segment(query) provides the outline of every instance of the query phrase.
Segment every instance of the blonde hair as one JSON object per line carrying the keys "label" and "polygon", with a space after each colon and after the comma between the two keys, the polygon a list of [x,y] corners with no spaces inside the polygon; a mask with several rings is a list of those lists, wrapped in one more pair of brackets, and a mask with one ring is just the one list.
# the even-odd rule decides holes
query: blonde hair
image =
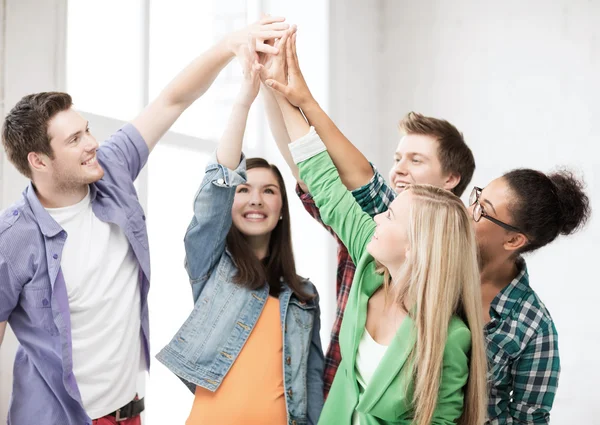
{"label": "blonde hair", "polygon": [[[448,191],[429,185],[413,185],[408,188],[413,201],[410,206],[408,235],[410,250],[400,272],[398,281],[406,283],[395,293],[395,301],[409,312],[415,323],[417,341],[410,358],[413,368],[415,425],[430,425],[437,404],[443,365],[443,356],[448,334],[448,326],[453,315],[459,316],[471,330],[471,342],[469,376],[465,389],[463,413],[458,423],[462,425],[481,425],[485,420],[487,405],[487,361],[484,343],[480,281],[474,232],[468,214],[460,199]],[[386,294],[390,294],[392,284],[388,270],[384,270],[385,276],[384,282]]]}

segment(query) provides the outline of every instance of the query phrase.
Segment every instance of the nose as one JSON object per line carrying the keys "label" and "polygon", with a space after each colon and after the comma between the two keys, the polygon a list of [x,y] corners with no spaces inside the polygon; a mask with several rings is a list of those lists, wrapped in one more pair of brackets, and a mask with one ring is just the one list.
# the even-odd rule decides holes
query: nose
{"label": "nose", "polygon": [[90,134],[86,134],[85,136],[86,148],[87,151],[97,150],[99,146],[98,142],[96,141],[95,137]]}
{"label": "nose", "polygon": [[381,213],[376,215],[375,214],[374,219],[375,223],[379,225],[380,219],[381,221],[381,218],[384,213]]}
{"label": "nose", "polygon": [[407,175],[406,159],[402,158],[402,159],[396,162],[394,166],[394,172],[398,174]]}
{"label": "nose", "polygon": [[253,206],[262,206],[263,204],[262,198],[259,192],[260,191],[253,191],[250,200],[250,205]]}

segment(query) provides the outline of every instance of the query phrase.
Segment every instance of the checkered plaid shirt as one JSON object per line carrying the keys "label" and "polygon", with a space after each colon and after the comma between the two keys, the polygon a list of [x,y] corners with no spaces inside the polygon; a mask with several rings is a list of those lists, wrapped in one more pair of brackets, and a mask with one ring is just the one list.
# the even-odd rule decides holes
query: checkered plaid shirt
{"label": "checkered plaid shirt", "polygon": [[525,262],[521,258],[518,264],[520,272],[514,280],[496,296],[491,305],[490,310],[491,321],[485,327],[489,367],[488,374],[488,381],[490,388],[487,425],[538,424],[548,424],[551,410],[558,384],[560,365],[556,330],[549,312],[529,285],[529,278]]}
{"label": "checkered plaid shirt", "polygon": [[[322,222],[319,211],[311,195],[303,192],[297,185],[296,191],[305,209],[335,237],[338,245],[338,261],[336,287],[336,298],[337,302],[336,315],[331,334],[331,340],[325,356],[324,385],[324,392],[326,398],[341,360],[339,341],[339,334],[344,312],[347,302],[356,269],[346,248],[331,228],[327,226]],[[364,211],[373,216],[387,210],[388,205],[394,199],[395,194],[386,183],[382,176],[372,164],[374,172],[372,179],[364,186],[353,191],[353,195]]]}
{"label": "checkered plaid shirt", "polygon": [[[489,400],[487,425],[548,424],[551,410],[558,384],[560,369],[557,335],[552,318],[544,305],[529,285],[529,278],[525,261],[521,258],[518,263],[519,273],[512,282],[497,295],[490,307],[491,322],[486,325],[484,330],[487,341]],[[325,397],[328,392],[341,359],[338,339],[340,327],[355,271],[355,267],[346,249],[334,233],[328,228],[338,242],[337,305],[337,312],[326,357],[325,372]],[[396,196],[375,168],[375,175],[368,184],[354,191],[353,195],[365,212],[373,216],[386,210]],[[310,195],[297,190],[305,209],[322,224],[319,213]]]}

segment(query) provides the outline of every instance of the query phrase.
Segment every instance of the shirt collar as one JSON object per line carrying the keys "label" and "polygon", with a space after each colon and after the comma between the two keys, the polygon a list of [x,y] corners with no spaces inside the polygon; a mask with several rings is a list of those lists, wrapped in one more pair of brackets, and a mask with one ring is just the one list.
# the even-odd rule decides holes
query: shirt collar
{"label": "shirt collar", "polygon": [[495,297],[490,306],[490,309],[497,313],[501,318],[506,318],[514,306],[522,297],[524,293],[529,291],[529,278],[526,264],[523,258],[519,257],[516,263],[518,271],[517,276]]}
{"label": "shirt collar", "polygon": [[[23,193],[23,195],[29,204],[42,233],[47,237],[53,237],[63,231],[62,227],[53,219],[40,202],[34,187],[33,182],[30,181]],[[97,189],[95,185],[91,183],[90,188],[90,202],[93,202],[97,193]]]}

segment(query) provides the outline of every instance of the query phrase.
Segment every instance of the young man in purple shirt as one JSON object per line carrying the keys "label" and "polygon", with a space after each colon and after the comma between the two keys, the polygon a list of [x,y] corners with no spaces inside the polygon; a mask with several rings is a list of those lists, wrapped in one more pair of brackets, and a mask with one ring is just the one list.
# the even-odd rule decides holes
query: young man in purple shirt
{"label": "young man in purple shirt", "polygon": [[87,121],[72,108],[71,98],[67,93],[47,92],[24,96],[9,113],[2,128],[2,141],[8,157],[18,170],[31,180],[21,199],[0,214],[0,344],[8,322],[20,343],[15,360],[13,390],[7,424],[99,425],[107,423],[139,424],[144,402],[136,397],[141,385],[139,378],[149,367],[149,335],[147,298],[150,276],[150,264],[145,217],[133,184],[154,146],[186,108],[206,91],[219,73],[234,56],[249,54],[248,39],[251,34],[258,52],[273,53],[278,50],[264,42],[281,36],[287,27],[283,18],[267,17],[249,27],[230,34],[187,66],[138,117],[123,127],[100,147],[90,132]]}

